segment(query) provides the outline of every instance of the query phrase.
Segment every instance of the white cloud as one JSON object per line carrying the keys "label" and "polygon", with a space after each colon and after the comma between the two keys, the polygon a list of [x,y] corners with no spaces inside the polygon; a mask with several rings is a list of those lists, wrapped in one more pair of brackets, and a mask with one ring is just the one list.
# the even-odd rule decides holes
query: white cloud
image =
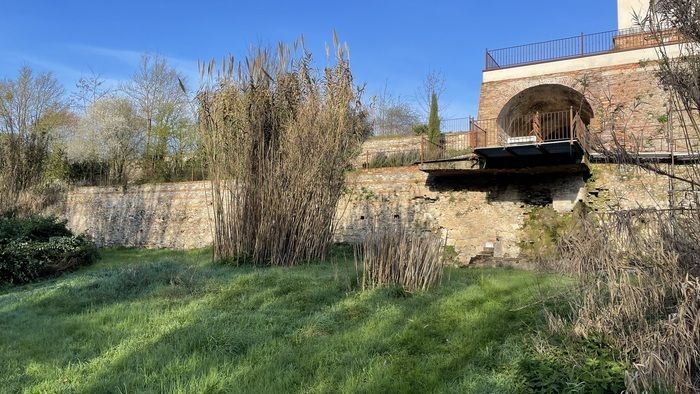
{"label": "white cloud", "polygon": [[134,66],[137,65],[142,55],[142,52],[130,50],[125,50],[102,47],[76,44],[72,44],[67,47],[80,53],[112,58],[120,61],[128,65]]}
{"label": "white cloud", "polygon": [[71,66],[61,63],[30,55],[23,53],[2,51],[0,55],[7,64],[16,69],[24,65],[32,66],[43,71],[48,71],[62,78],[71,79],[76,79],[83,75],[81,71]]}
{"label": "white cloud", "polygon": [[126,49],[119,49],[95,46],[81,45],[74,44],[68,46],[73,50],[83,53],[115,59],[131,67],[131,69],[135,68],[139,63],[143,54],[152,54],[160,56],[166,59],[170,65],[182,73],[190,84],[199,81],[199,74],[197,60],[184,59],[167,55],[168,54]]}

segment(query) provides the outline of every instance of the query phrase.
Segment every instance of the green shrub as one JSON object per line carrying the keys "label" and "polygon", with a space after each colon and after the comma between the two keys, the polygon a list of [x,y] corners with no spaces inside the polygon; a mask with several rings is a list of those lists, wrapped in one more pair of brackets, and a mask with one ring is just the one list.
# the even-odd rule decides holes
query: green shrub
{"label": "green shrub", "polygon": [[442,256],[442,260],[446,265],[451,264],[453,265],[458,263],[459,261],[458,262],[459,253],[458,253],[453,245],[446,245],[443,249]]}
{"label": "green shrub", "polygon": [[528,355],[520,359],[518,363],[518,375],[524,379],[526,387],[533,392],[546,393],[578,392],[583,393],[618,393],[623,391],[625,387],[624,379],[626,367],[625,363],[616,359],[615,352],[608,347],[593,338],[574,342],[567,342],[558,346],[546,346],[536,351],[532,350]]}
{"label": "green shrub", "polygon": [[550,206],[533,208],[524,224],[523,232],[524,234],[521,244],[521,257],[535,260],[551,256],[558,241],[571,227],[574,220],[574,215],[570,214],[561,214],[557,212]]}
{"label": "green shrub", "polygon": [[417,124],[413,126],[412,127],[412,131],[417,135],[427,135],[428,133],[428,125],[426,124]]}
{"label": "green shrub", "polygon": [[13,215],[7,215],[0,218],[0,244],[6,243],[15,240],[27,240],[44,242],[53,237],[62,237],[71,236],[72,234],[66,227],[66,221],[60,221],[54,217],[29,216],[20,218]]}
{"label": "green shrub", "polygon": [[367,165],[367,168],[376,168],[397,167],[410,166],[415,164],[420,161],[420,151],[416,150],[411,150],[409,151],[388,153],[381,152],[374,155]]}
{"label": "green shrub", "polygon": [[96,250],[92,242],[81,236],[74,236],[66,227],[64,222],[52,217],[44,217],[34,216],[23,218],[11,216],[0,217],[0,284],[16,284],[30,282],[46,276],[55,275],[93,262],[97,256]]}

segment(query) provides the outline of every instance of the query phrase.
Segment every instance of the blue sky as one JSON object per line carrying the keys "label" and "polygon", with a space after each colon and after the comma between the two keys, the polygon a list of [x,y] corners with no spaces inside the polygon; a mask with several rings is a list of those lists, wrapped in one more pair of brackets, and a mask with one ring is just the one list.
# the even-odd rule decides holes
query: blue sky
{"label": "blue sky", "polygon": [[104,1],[0,0],[0,77],[13,77],[20,66],[26,64],[40,70],[51,70],[70,92],[79,76],[94,71],[113,83],[129,78],[142,52],[162,54],[196,83],[197,60],[223,56],[229,53],[239,56],[246,54],[249,44],[273,45],[281,40],[289,42],[303,34],[307,45],[319,59],[324,60],[324,44],[331,41],[333,28],[350,47],[352,67],[358,82],[367,84],[368,97],[387,87],[393,93],[411,102],[424,76],[432,69],[443,73],[448,84],[443,103],[446,117],[462,117],[476,113],[485,48],[497,48],[608,30],[616,29],[616,2],[612,0],[564,1],[543,0],[533,1],[377,1],[154,1],[140,0]]}

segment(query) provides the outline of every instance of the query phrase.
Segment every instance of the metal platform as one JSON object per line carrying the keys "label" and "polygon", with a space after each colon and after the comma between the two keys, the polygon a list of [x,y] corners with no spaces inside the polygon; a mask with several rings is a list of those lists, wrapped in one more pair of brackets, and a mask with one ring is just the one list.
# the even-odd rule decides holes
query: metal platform
{"label": "metal platform", "polygon": [[567,156],[581,158],[585,151],[577,140],[563,140],[561,141],[550,141],[537,144],[523,144],[478,148],[473,152],[486,160],[495,159],[532,158],[546,156]]}
{"label": "metal platform", "polygon": [[589,170],[583,159],[585,151],[577,140],[562,140],[560,141],[550,141],[537,144],[513,144],[506,146],[500,146],[476,148],[473,155],[463,157],[423,162],[420,167],[422,171],[437,176],[469,175],[478,176],[494,175],[499,176],[516,175],[561,174],[585,173]]}

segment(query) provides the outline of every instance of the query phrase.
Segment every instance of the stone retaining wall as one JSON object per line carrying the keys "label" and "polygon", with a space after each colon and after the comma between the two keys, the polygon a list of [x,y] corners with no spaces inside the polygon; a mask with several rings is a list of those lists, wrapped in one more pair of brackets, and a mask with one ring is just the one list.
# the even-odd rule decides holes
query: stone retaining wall
{"label": "stone retaining wall", "polygon": [[[497,254],[502,257],[517,257],[524,221],[534,206],[551,205],[560,212],[570,211],[575,203],[582,200],[595,209],[601,210],[656,206],[666,206],[667,180],[639,171],[626,171],[615,166],[595,165],[591,179],[584,180],[582,176],[566,176],[538,178],[464,179],[436,182],[414,167],[362,170],[350,174],[348,180],[349,192],[339,205],[336,241],[357,242],[369,224],[375,219],[403,221],[423,229],[440,232],[446,236],[447,244],[453,246],[460,260],[465,262],[482,250],[486,242],[495,242]],[[58,212],[75,232],[88,234],[100,245],[116,245],[155,248],[173,248],[186,249],[207,246],[212,240],[210,190],[208,181],[135,186],[124,188],[79,187],[68,194],[64,206]]]}
{"label": "stone retaining wall", "polygon": [[136,247],[189,249],[203,247],[212,244],[212,230],[210,226],[210,182],[183,182],[174,183],[121,187],[85,187],[77,188],[70,192],[59,214],[68,221],[68,225],[74,232],[88,234],[100,246],[110,246],[114,245]]}

